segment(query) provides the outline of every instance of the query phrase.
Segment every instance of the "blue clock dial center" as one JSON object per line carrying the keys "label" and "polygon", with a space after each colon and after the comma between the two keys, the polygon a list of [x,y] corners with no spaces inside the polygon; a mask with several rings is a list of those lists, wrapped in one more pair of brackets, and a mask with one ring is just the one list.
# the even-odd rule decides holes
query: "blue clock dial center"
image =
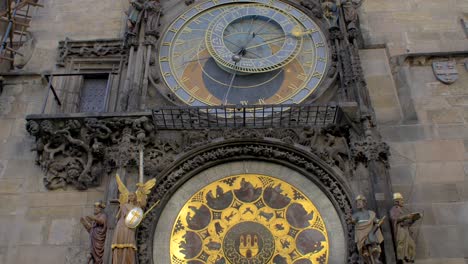
{"label": "blue clock dial center", "polygon": [[[216,61],[220,67],[226,69],[237,72],[240,74],[259,73],[273,71],[283,67],[294,59],[298,55],[302,45],[302,37],[292,34],[293,30],[298,27],[298,23],[293,17],[282,11],[269,6],[257,4],[253,4],[240,9],[233,10],[229,10],[221,14],[211,23],[206,35],[206,43],[209,53]],[[232,61],[233,55],[237,55],[242,58],[238,61]]]}

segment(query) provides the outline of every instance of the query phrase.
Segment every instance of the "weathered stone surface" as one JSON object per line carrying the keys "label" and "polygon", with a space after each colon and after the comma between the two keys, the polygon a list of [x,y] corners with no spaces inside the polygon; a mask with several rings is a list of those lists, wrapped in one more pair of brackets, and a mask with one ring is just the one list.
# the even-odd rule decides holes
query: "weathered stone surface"
{"label": "weathered stone surface", "polygon": [[38,175],[44,172],[41,171],[41,170],[34,162],[21,160],[13,160],[13,159],[8,161],[8,164],[4,174],[4,178],[15,179],[23,179],[27,177],[32,177],[28,175]]}
{"label": "weathered stone surface", "polygon": [[427,246],[428,254],[427,258],[463,258],[464,254],[463,250],[464,244],[463,232],[462,227],[450,226],[434,226],[432,227],[425,226],[421,227],[420,232],[424,234],[425,240]]}
{"label": "weathered stone surface", "polygon": [[429,120],[431,123],[442,124],[459,123],[463,123],[464,121],[463,115],[461,110],[460,109],[452,108],[449,109],[445,108],[441,108],[443,109],[431,110],[427,111]]}
{"label": "weathered stone surface", "polygon": [[403,164],[407,164],[412,163],[416,161],[416,153],[415,144],[411,142],[399,143],[394,142],[389,144],[391,153],[390,160],[391,164],[394,165]]}
{"label": "weathered stone surface", "polygon": [[462,200],[457,190],[457,184],[448,184],[423,183],[419,184],[414,184],[414,186],[411,186],[409,193],[412,195],[407,196],[410,202],[419,203],[426,203],[449,202],[458,202]]}
{"label": "weathered stone surface", "polygon": [[32,193],[26,195],[26,200],[30,207],[52,206],[80,206],[87,205],[87,196],[86,192],[71,192],[58,191],[54,192]]}
{"label": "weathered stone surface", "polygon": [[45,236],[45,235],[47,228],[47,223],[45,219],[38,219],[40,220],[35,220],[33,221],[29,220],[25,220],[25,221],[21,223],[21,230],[19,240],[19,244],[24,245],[39,245],[43,243]]}
{"label": "weathered stone surface", "polygon": [[464,162],[429,162],[427,163],[417,163],[417,165],[415,181],[417,184],[426,182],[431,183],[455,183],[463,181],[465,177],[464,170]]}
{"label": "weathered stone surface", "polygon": [[60,247],[56,246],[19,246],[16,257],[9,263],[29,263],[40,264],[61,263],[65,263],[65,258],[67,254],[67,247],[61,246]]}
{"label": "weathered stone surface", "polygon": [[34,154],[31,150],[33,143],[32,139],[28,137],[27,138],[17,137],[12,137],[10,136],[7,140],[0,142],[0,159],[10,160],[11,159],[27,161],[26,160],[32,161],[35,157]]}
{"label": "weathered stone surface", "polygon": [[403,142],[412,141],[429,140],[434,138],[434,126],[414,125],[400,125],[398,126],[381,126],[379,130],[381,133],[385,141],[390,142]]}
{"label": "weathered stone surface", "polygon": [[[463,31],[454,14],[458,14],[467,4],[462,1],[450,0],[447,2],[441,2],[436,0],[422,1],[418,0],[404,1],[389,1],[378,0],[374,1],[364,1],[361,11],[363,29],[368,34],[365,34],[366,40],[371,44],[381,43],[379,44],[390,43],[394,44],[388,47],[388,51],[391,56],[402,54],[409,51],[417,53],[424,52],[453,51],[457,50],[459,51],[466,50],[468,43],[461,43],[460,36],[464,35]],[[402,38],[395,38],[395,33],[399,33],[405,37]],[[455,32],[459,34],[441,34],[444,32]]]}
{"label": "weathered stone surface", "polygon": [[0,180],[0,194],[11,194],[20,193],[22,189],[23,185],[23,180],[21,179],[6,179],[4,180]]}
{"label": "weathered stone surface", "polygon": [[464,160],[464,146],[463,141],[459,140],[435,140],[433,141],[421,141],[415,142],[416,160],[421,162],[432,161],[451,161]]}
{"label": "weathered stone surface", "polygon": [[362,64],[364,75],[366,80],[369,93],[372,101],[372,105],[376,113],[377,119],[380,124],[397,123],[402,117],[394,81],[393,80],[387,56],[384,49],[376,49],[374,50],[360,50],[360,56],[362,56]]}
{"label": "weathered stone surface", "polygon": [[468,203],[464,202],[457,203],[435,203],[432,205],[435,218],[437,225],[457,225],[464,226],[468,225],[468,218],[466,217],[468,214]]}
{"label": "weathered stone surface", "polygon": [[465,181],[457,183],[457,189],[462,201],[468,202],[468,180],[465,180]]}
{"label": "weathered stone surface", "polygon": [[16,121],[13,119],[0,119],[1,124],[0,129],[0,141],[3,141],[7,139],[10,135],[10,134],[13,124]]}
{"label": "weathered stone surface", "polygon": [[89,247],[71,247],[67,248],[67,253],[66,258],[64,263],[67,264],[77,264],[86,263],[88,255]]}
{"label": "weathered stone surface", "polygon": [[390,172],[392,183],[402,185],[410,185],[414,182],[416,174],[416,165],[414,164],[405,164],[403,165],[395,165],[391,167]]}
{"label": "weathered stone surface", "polygon": [[76,219],[72,218],[70,219],[60,219],[52,220],[49,229],[48,237],[47,242],[48,244],[57,245],[68,245],[72,243],[74,238],[79,234],[79,230],[77,230],[77,226],[78,222]]}
{"label": "weathered stone surface", "polygon": [[418,259],[418,262],[416,263],[427,264],[466,264],[465,259],[463,258],[442,258],[438,259]]}
{"label": "weathered stone surface", "polygon": [[84,211],[82,206],[56,206],[54,207],[33,207],[28,209],[26,213],[26,218],[34,220],[45,218],[56,219],[67,219],[74,218],[76,219],[84,215],[86,215]]}
{"label": "weathered stone surface", "polygon": [[4,175],[7,164],[7,161],[5,160],[0,160],[0,178],[3,178],[3,174]]}
{"label": "weathered stone surface", "polygon": [[463,124],[455,124],[453,125],[437,125],[435,129],[437,130],[438,138],[443,139],[464,139],[468,138],[468,126],[467,126]]}
{"label": "weathered stone surface", "polygon": [[21,201],[20,197],[19,195],[7,194],[0,194],[0,201],[2,201],[0,208],[0,215],[15,215],[16,213],[16,208],[20,205]]}
{"label": "weathered stone surface", "polygon": [[1,237],[5,239],[0,239],[0,248],[9,245],[9,240],[4,238],[9,238],[12,237],[12,233],[14,232],[15,222],[14,224],[15,217],[11,216],[0,216],[0,237]]}

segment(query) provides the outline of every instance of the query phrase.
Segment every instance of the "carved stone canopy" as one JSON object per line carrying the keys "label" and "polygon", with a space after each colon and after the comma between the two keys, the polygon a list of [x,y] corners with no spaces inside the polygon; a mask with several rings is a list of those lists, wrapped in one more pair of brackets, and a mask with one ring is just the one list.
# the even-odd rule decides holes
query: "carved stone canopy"
{"label": "carved stone canopy", "polygon": [[64,188],[68,185],[72,185],[78,189],[86,189],[100,184],[101,175],[114,169],[137,165],[139,148],[144,147],[145,167],[145,174],[150,175],[157,175],[173,162],[180,155],[192,149],[209,143],[237,139],[245,139],[265,140],[273,142],[282,142],[296,146],[314,154],[342,175],[352,177],[352,153],[348,146],[349,139],[345,129],[332,124],[327,127],[277,128],[264,128],[260,129],[248,128],[220,128],[196,130],[156,130],[150,114],[144,114],[133,116],[126,115],[120,116],[103,115],[93,118],[78,115],[74,117],[70,116],[57,117],[33,116],[28,117],[27,129],[30,134],[36,137],[36,145],[34,149],[37,153],[36,162],[45,170],[44,184],[49,189]]}

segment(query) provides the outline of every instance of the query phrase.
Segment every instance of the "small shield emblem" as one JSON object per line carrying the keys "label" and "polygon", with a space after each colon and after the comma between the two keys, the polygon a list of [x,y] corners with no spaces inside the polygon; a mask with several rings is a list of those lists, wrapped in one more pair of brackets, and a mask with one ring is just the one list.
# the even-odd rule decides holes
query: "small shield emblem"
{"label": "small shield emblem", "polygon": [[454,61],[439,61],[437,62],[433,62],[433,70],[435,75],[438,80],[445,84],[451,84],[455,82],[458,78],[458,72],[456,66],[456,62]]}
{"label": "small shield emblem", "polygon": [[136,207],[131,210],[130,210],[125,219],[125,223],[127,227],[133,229],[137,227],[141,222],[143,218],[144,214],[142,209],[138,207]]}

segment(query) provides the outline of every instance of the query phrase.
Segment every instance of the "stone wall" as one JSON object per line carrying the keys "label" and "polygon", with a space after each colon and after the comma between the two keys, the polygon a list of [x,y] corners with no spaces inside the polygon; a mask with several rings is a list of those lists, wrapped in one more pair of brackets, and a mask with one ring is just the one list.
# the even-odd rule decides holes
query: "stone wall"
{"label": "stone wall", "polygon": [[59,191],[47,191],[42,183],[43,171],[35,163],[35,153],[31,150],[33,139],[26,133],[24,115],[39,113],[45,89],[44,85],[39,78],[23,78],[7,78],[3,93],[0,97],[0,235],[0,263],[66,263],[66,256],[82,260],[86,256],[76,254],[89,246],[87,232],[80,226],[79,217],[93,213],[93,204],[96,200],[103,199],[103,189],[99,188],[80,193],[72,188]]}
{"label": "stone wall", "polygon": [[[5,77],[5,86],[0,98],[0,236],[0,263],[34,263],[38,264],[61,263],[86,263],[86,256],[89,240],[87,233],[80,223],[80,216],[92,214],[94,201],[104,198],[104,187],[81,192],[71,188],[59,191],[49,191],[45,189],[42,180],[44,174],[40,167],[35,164],[35,152],[31,151],[33,138],[27,135],[25,128],[25,115],[40,113],[47,85],[37,74],[36,77]],[[54,71],[56,60],[58,42],[66,38],[77,39],[115,38],[122,37],[125,18],[123,14],[128,5],[128,0],[102,0],[98,1],[82,0],[78,1],[62,0],[39,1],[46,7],[35,9],[30,30],[38,42],[31,60],[23,70],[27,72],[40,73],[47,71]]]}
{"label": "stone wall", "polygon": [[[425,215],[423,220],[415,229],[417,245],[418,263],[444,263],[463,264],[468,263],[468,157],[467,153],[468,139],[468,74],[463,64],[467,54],[456,57],[460,79],[452,85],[445,85],[435,79],[431,64],[433,59],[429,54],[439,54],[443,52],[467,52],[468,42],[459,19],[468,12],[468,2],[463,0],[369,0],[364,2],[361,11],[361,20],[366,47],[386,47],[381,49],[361,50],[364,71],[383,140],[389,143],[391,151],[391,178],[394,191],[402,192],[412,209],[422,211]],[[416,53],[429,53],[425,56],[406,58]]]}
{"label": "stone wall", "polygon": [[446,51],[464,51],[468,50],[468,41],[461,25],[460,19],[464,14],[468,13],[468,2],[464,0],[364,0],[360,11],[361,25],[364,35],[366,45],[372,46],[385,44],[391,57],[408,53],[422,53]]}
{"label": "stone wall", "polygon": [[123,36],[125,28],[125,19],[124,12],[128,7],[128,0],[101,0],[97,1],[89,0],[72,1],[68,0],[48,0],[46,1],[39,1],[46,6],[43,8],[35,8],[33,14],[34,19],[31,23],[30,31],[37,41],[36,47],[33,56],[31,60],[24,69],[26,71],[40,72],[45,71],[53,71],[56,63],[58,42],[67,38],[75,40],[83,40],[107,38],[119,38]]}

